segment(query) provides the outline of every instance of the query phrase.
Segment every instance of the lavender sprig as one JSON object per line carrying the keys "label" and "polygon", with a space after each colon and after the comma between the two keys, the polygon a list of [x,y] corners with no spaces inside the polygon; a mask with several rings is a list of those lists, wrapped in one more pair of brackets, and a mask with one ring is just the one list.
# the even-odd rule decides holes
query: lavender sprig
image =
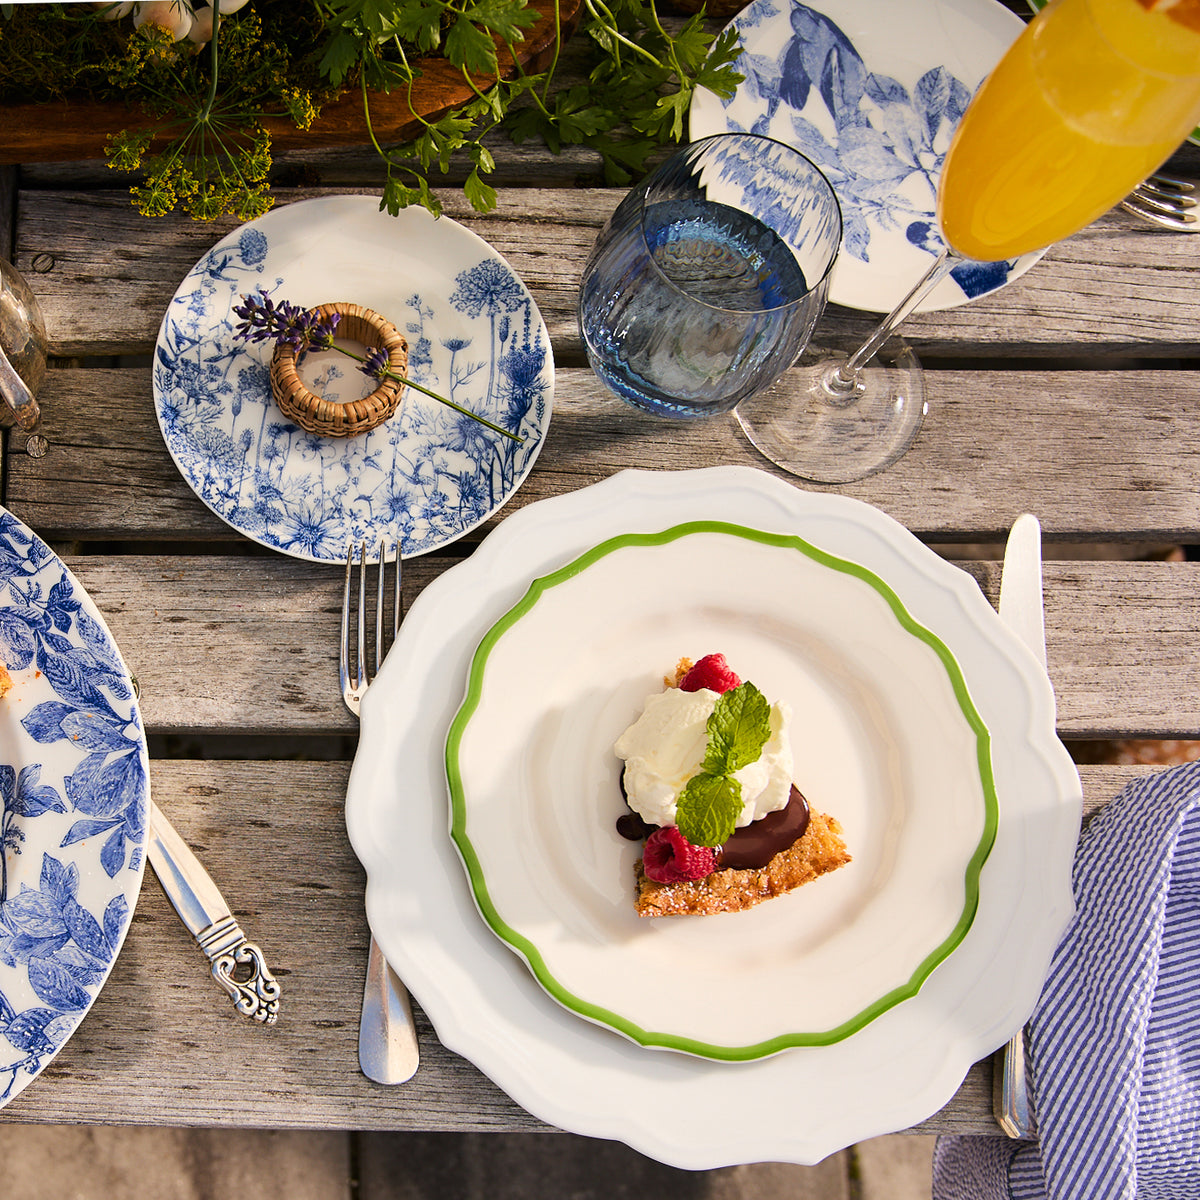
{"label": "lavender sprig", "polygon": [[278,344],[290,345],[300,356],[310,349],[333,349],[333,340],[341,314],[335,312],[322,319],[316,310],[305,310],[285,300],[277,305],[265,290],[260,290],[261,302],[252,296],[243,296],[244,305],[234,307],[232,311],[243,320],[235,331],[236,335],[251,343],[260,343],[273,338]]}
{"label": "lavender sprig", "polygon": [[242,320],[234,331],[236,336],[250,343],[259,343],[269,340],[292,347],[299,363],[309,350],[334,350],[359,362],[361,371],[378,382],[390,378],[424,394],[519,444],[525,443],[523,438],[427,388],[391,370],[388,365],[389,352],[381,347],[371,348],[366,355],[359,355],[335,343],[335,333],[341,314],[335,312],[322,319],[316,309],[306,310],[286,300],[275,302],[266,290],[259,288],[259,297],[242,294],[243,304],[234,306],[232,312]]}

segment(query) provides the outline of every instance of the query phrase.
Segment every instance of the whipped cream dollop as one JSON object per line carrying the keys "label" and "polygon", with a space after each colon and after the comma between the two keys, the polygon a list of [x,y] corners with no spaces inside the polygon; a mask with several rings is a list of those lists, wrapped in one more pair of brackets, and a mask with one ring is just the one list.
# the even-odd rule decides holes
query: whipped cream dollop
{"label": "whipped cream dollop", "polygon": [[[720,694],[708,688],[690,692],[670,687],[647,698],[642,715],[613,744],[616,754],[625,760],[624,785],[628,805],[648,823],[661,826],[675,826],[678,796],[690,779],[699,772],[707,744],[707,723]],[[793,777],[793,757],[788,735],[791,707],[781,702],[770,705],[770,735],[758,759],[732,775],[741,784],[743,807],[735,823],[740,828],[787,805]]]}

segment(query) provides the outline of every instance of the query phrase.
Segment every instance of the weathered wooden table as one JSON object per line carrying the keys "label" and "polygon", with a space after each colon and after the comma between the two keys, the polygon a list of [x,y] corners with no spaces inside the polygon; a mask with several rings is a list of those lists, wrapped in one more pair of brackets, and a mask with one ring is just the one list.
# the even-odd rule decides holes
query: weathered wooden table
{"label": "weathered wooden table", "polygon": [[[234,1013],[149,871],[128,940],[98,1003],[44,1075],[0,1114],[7,1121],[451,1130],[545,1129],[469,1064],[442,1048],[421,1014],[422,1068],[410,1084],[388,1091],[358,1074],[355,1043],[368,937],[362,906],[363,875],[346,839],[341,811],[357,730],[335,687],[341,572],[263,551],[229,529],[195,498],[172,463],[155,422],[148,357],[165,307],[187,269],[235,224],[143,219],[99,163],[4,168],[0,176],[0,249],[32,283],[46,314],[55,360],[41,396],[49,453],[31,458],[20,430],[6,431],[1,500],[60,551],[102,610],[140,683],[156,800],[209,865],[249,935],[263,946],[285,989],[279,1024],[261,1028]],[[876,505],[965,565],[994,602],[999,582],[998,545],[1019,512],[1036,512],[1045,530],[1048,652],[1062,738],[1200,737],[1200,565],[1136,559],[1146,544],[1200,544],[1200,241],[1114,213],[1059,246],[1013,287],[953,311],[910,319],[905,331],[930,368],[931,414],[911,452],[886,473],[838,490]],[[602,186],[590,160],[498,146],[499,209],[481,218],[448,190],[446,211],[488,240],[528,283],[550,329],[558,368],[554,419],[536,467],[509,507],[476,535],[408,565],[405,600],[466,554],[509,511],[636,466],[663,470],[760,461],[728,419],[682,425],[642,417],[607,394],[585,364],[573,309],[582,259],[620,193]],[[281,155],[284,178],[305,179],[305,190],[278,188],[279,203],[328,192],[375,189],[373,159],[348,150]],[[989,1063],[971,1070],[955,1100],[920,1129],[991,1132]],[[832,308],[821,325],[821,339],[849,346],[873,323],[868,315]],[[1087,804],[1109,800],[1137,767],[1084,767]],[[1106,546],[1098,556],[1074,557],[1064,546]],[[1176,163],[1181,172],[1200,170],[1195,150]]]}

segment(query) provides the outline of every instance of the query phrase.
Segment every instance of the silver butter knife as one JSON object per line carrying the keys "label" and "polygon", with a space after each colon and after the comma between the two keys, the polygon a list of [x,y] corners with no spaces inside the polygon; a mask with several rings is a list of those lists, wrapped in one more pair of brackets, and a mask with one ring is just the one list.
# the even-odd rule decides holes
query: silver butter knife
{"label": "silver butter knife", "polygon": [[156,804],[151,799],[147,856],[171,904],[210,960],[213,978],[230,997],[239,1012],[262,1024],[275,1024],[282,989],[271,973],[258,946],[248,941],[213,880]]}
{"label": "silver butter knife", "polygon": [[[1035,656],[1044,669],[1046,665],[1040,524],[1033,514],[1022,514],[1013,524],[1005,549],[998,608],[1001,619]],[[1011,1138],[1030,1137],[1035,1129],[1028,1092],[1023,1031],[1019,1030],[999,1052],[994,1067],[993,1112],[1005,1134]]]}

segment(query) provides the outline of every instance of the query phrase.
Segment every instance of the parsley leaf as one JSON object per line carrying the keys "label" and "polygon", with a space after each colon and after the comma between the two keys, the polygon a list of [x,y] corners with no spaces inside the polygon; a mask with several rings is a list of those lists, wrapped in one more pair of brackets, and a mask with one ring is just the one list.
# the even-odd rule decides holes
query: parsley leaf
{"label": "parsley leaf", "polygon": [[358,40],[349,32],[341,29],[327,43],[319,68],[335,85],[342,83],[348,73],[356,66],[359,56]]}
{"label": "parsley leaf", "polygon": [[487,211],[496,206],[496,190],[481,180],[478,168],[472,170],[464,186],[464,191],[467,198],[478,211]]}
{"label": "parsley leaf", "polygon": [[523,32],[540,19],[536,10],[530,10],[523,0],[478,0],[462,11],[465,18],[486,28],[507,42],[523,41]]}
{"label": "parsley leaf", "polygon": [[497,68],[497,58],[495,45],[490,36],[464,16],[460,16],[451,26],[445,38],[445,50],[447,58],[455,65],[475,74],[494,74]]}
{"label": "parsley leaf", "polygon": [[405,4],[398,6],[396,17],[397,35],[415,45],[423,53],[437,48],[441,41],[441,22],[446,6],[438,0],[406,0]]}

